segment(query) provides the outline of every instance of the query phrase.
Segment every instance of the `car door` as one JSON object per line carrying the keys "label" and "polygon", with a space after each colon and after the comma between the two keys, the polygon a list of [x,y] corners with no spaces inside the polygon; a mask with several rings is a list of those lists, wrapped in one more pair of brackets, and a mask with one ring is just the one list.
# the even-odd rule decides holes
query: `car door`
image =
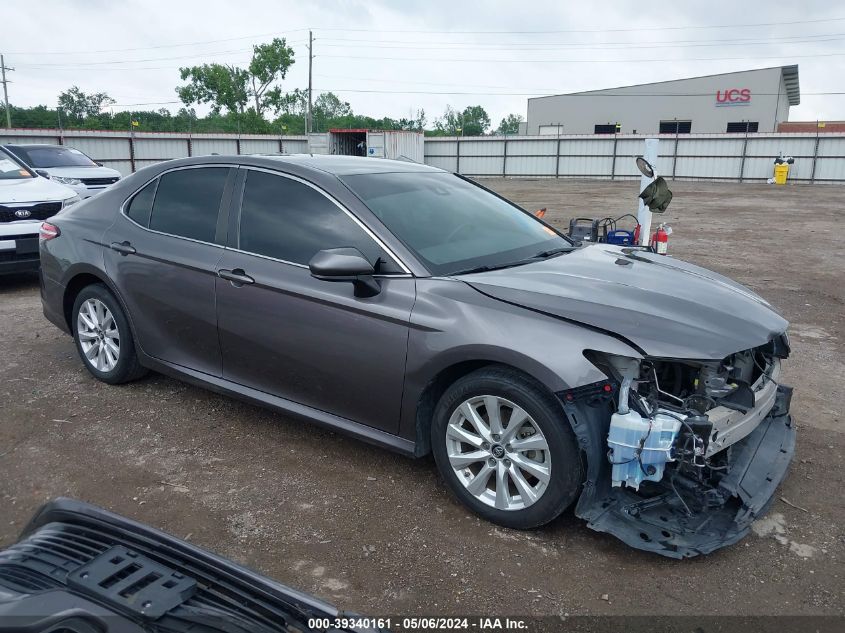
{"label": "car door", "polygon": [[[236,216],[230,224],[230,245],[217,267],[229,279],[217,278],[217,310],[224,378],[261,391],[389,432],[397,432],[404,377],[409,321],[415,295],[415,280],[355,217],[316,186],[297,177],[255,169],[240,168],[244,182],[239,204],[232,205]],[[381,258],[380,293],[370,297],[357,297],[352,283],[322,281],[312,277],[307,264],[320,249],[355,246],[373,263]]]}
{"label": "car door", "polygon": [[164,173],[137,192],[124,206],[123,211],[105,235],[107,272],[116,285],[126,305],[139,345],[144,353],[163,361],[216,376],[221,376],[222,367],[215,312],[215,284],[217,264],[223,253],[226,236],[227,214],[236,168],[215,166],[182,168]]}

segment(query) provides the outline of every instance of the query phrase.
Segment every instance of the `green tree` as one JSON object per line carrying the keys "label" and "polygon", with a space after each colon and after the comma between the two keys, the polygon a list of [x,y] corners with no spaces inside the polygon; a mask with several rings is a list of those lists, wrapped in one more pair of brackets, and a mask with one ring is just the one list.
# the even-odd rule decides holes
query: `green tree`
{"label": "green tree", "polygon": [[75,121],[80,121],[89,117],[93,117],[99,115],[103,107],[116,102],[106,92],[87,94],[82,91],[76,86],[72,86],[71,88],[59,94],[58,99],[58,105],[66,117]]}
{"label": "green tree", "polygon": [[489,116],[481,105],[467,107],[462,113],[463,131],[464,136],[480,136],[485,134],[490,127],[491,123]]}
{"label": "green tree", "polygon": [[518,134],[520,125],[524,120],[521,114],[510,114],[501,120],[497,132],[502,135],[511,134]]}
{"label": "green tree", "polygon": [[434,135],[444,135],[453,136],[457,135],[472,136],[480,136],[486,133],[490,126],[490,118],[482,106],[468,106],[461,113],[448,106],[441,117],[435,121]]}
{"label": "green tree", "polygon": [[253,46],[253,55],[247,69],[217,63],[191,67],[180,68],[181,80],[190,82],[176,89],[177,94],[187,107],[195,103],[210,103],[214,114],[226,113],[243,113],[251,101],[254,113],[262,117],[269,109],[278,113],[285,97],[279,84],[285,77],[289,68],[294,62],[294,53],[283,38],[274,38],[272,42]]}

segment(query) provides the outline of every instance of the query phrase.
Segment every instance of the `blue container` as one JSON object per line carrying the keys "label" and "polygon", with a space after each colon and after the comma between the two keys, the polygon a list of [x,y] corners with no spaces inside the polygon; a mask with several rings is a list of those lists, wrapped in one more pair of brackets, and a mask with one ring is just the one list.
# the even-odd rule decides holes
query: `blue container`
{"label": "blue container", "polygon": [[621,229],[617,229],[608,232],[606,240],[608,244],[619,245],[629,245],[633,244],[634,236],[633,232]]}

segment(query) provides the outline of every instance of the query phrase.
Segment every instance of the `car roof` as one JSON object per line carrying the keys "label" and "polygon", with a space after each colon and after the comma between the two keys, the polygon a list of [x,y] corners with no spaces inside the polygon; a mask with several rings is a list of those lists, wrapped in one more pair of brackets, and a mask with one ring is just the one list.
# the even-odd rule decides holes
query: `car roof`
{"label": "car roof", "polygon": [[446,173],[441,170],[427,165],[406,161],[375,158],[331,155],[299,154],[265,154],[219,155],[215,154],[169,160],[156,165],[164,168],[186,166],[224,164],[263,167],[271,170],[316,172],[338,176],[363,174],[420,172],[427,173]]}
{"label": "car roof", "polygon": [[8,147],[36,148],[57,148],[70,149],[69,146],[54,144],[27,144],[15,143],[13,144],[7,144]]}
{"label": "car roof", "polygon": [[442,170],[426,165],[409,161],[363,157],[332,155],[306,154],[290,154],[288,155],[262,155],[261,157],[272,161],[292,164],[307,168],[318,170],[338,176],[360,174],[408,172],[441,172]]}

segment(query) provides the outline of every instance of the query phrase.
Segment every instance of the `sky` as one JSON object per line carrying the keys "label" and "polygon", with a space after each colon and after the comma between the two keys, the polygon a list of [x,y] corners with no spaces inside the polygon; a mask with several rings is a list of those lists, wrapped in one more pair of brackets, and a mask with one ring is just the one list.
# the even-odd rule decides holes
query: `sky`
{"label": "sky", "polygon": [[6,1],[0,11],[0,52],[14,72],[8,73],[10,102],[18,106],[55,105],[58,94],[74,84],[86,92],[106,92],[117,101],[116,110],[178,109],[179,67],[214,62],[246,66],[253,45],[283,36],[294,49],[297,60],[282,83],[283,89],[306,88],[308,29],[314,33],[313,94],[331,90],[350,103],[355,113],[373,116],[408,117],[423,107],[430,126],[448,105],[458,109],[477,104],[484,105],[495,125],[508,113],[526,114],[528,97],[603,88],[797,63],[800,71],[801,104],[790,109],[790,120],[845,120],[845,93],[845,77],[845,4],[816,0],[788,3],[763,0],[691,2],[635,1],[602,2],[555,0],[490,1],[470,0],[181,0],[41,0],[36,4]]}

